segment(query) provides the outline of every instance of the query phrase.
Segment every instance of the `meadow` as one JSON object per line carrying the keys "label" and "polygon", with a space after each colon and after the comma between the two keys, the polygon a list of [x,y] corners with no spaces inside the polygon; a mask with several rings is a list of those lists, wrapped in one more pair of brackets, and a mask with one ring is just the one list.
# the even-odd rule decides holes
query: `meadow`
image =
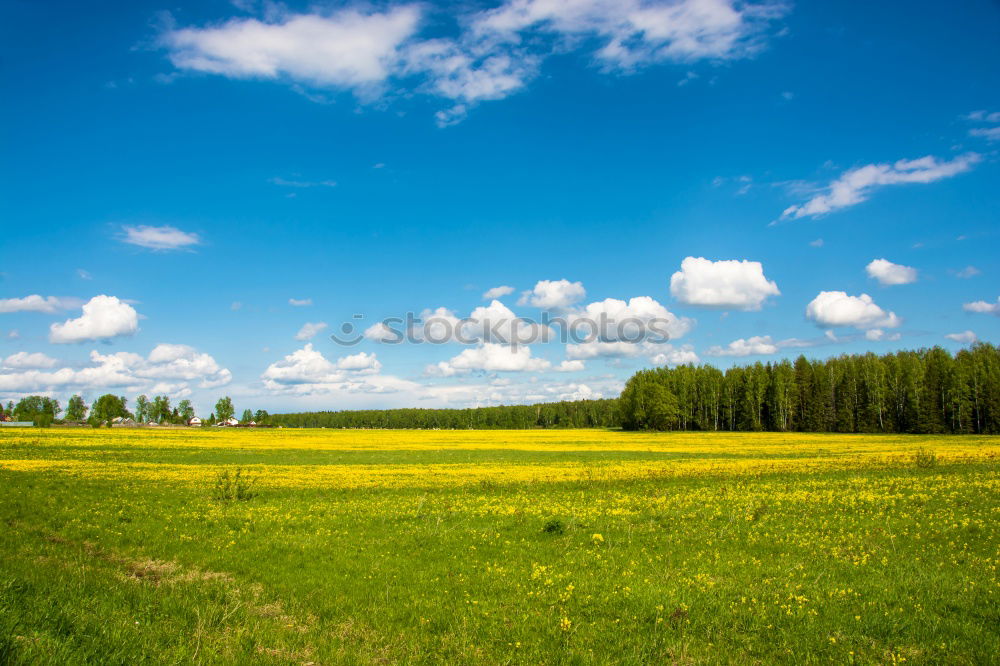
{"label": "meadow", "polygon": [[786,433],[632,433],[598,430],[449,431],[332,430],[149,430],[44,429],[0,430],[0,663],[251,663],[272,664],[475,663],[508,664],[675,663],[995,663],[1000,650],[1000,527],[1000,437],[837,435]]}

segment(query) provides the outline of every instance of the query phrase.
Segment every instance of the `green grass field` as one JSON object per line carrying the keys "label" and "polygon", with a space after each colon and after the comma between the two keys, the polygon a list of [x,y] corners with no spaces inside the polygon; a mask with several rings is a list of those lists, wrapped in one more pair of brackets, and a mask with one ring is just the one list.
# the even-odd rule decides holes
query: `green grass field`
{"label": "green grass field", "polygon": [[[400,663],[996,663],[1000,648],[997,563],[1000,556],[1000,438],[760,434],[639,434],[597,431],[164,431],[158,430],[0,430],[0,663],[277,663],[317,664]],[[216,488],[220,474],[240,467],[255,480],[248,499],[222,499]]]}

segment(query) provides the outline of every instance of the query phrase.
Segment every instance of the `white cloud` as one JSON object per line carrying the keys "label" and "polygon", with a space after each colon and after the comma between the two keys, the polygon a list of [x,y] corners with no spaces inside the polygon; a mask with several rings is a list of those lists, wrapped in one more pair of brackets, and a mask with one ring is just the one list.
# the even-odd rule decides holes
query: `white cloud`
{"label": "white cloud", "polygon": [[677,349],[667,344],[666,348],[650,357],[650,361],[655,365],[664,365],[673,366],[689,364],[695,364],[699,362],[699,358],[691,345],[683,345]]}
{"label": "white cloud", "polygon": [[76,272],[80,279],[88,280],[92,280],[93,276],[86,270],[79,267]]}
{"label": "white cloud", "polygon": [[564,278],[559,280],[540,280],[532,290],[523,292],[518,302],[519,305],[529,305],[550,310],[565,309],[582,300],[587,294],[581,282],[570,282]]}
{"label": "white cloud", "polygon": [[609,298],[589,304],[581,310],[570,313],[567,318],[572,331],[579,340],[589,336],[600,341],[623,341],[627,343],[650,339],[662,342],[679,338],[689,332],[695,324],[694,320],[684,317],[678,317],[653,298],[646,296],[637,296],[627,301]]}
{"label": "white cloud", "polygon": [[217,25],[168,30],[162,37],[162,44],[176,68],[244,79],[284,80],[305,94],[302,85],[350,91],[365,101],[391,91],[406,95],[411,82],[417,91],[453,101],[453,106],[436,114],[440,125],[456,123],[479,101],[501,99],[523,89],[539,72],[543,61],[554,53],[595,46],[594,61],[605,71],[629,71],[658,62],[718,61],[746,57],[759,49],[767,26],[787,11],[786,5],[775,2],[746,3],[735,0],[575,0],[567,3],[548,0],[507,0],[495,8],[465,13],[457,17],[459,29],[454,37],[423,37],[418,34],[423,25],[436,24],[426,18],[427,7],[415,3],[378,9],[358,8],[297,14],[273,4],[263,18],[235,18]]}
{"label": "white cloud", "polygon": [[304,324],[295,336],[295,339],[302,341],[309,340],[322,331],[328,328],[328,323],[323,322],[308,323]]}
{"label": "white cloud", "polygon": [[508,345],[492,343],[486,343],[477,347],[464,349],[460,354],[448,360],[426,367],[427,374],[447,377],[476,370],[498,372],[519,372],[548,370],[552,365],[546,360],[532,357],[530,348],[526,346],[513,347]]}
{"label": "white cloud", "polygon": [[508,286],[499,286],[488,289],[481,297],[485,300],[491,300],[498,299],[513,293],[515,291],[514,287]]}
{"label": "white cloud", "polygon": [[234,19],[215,27],[178,29],[165,34],[162,39],[170,51],[170,59],[176,67],[239,78],[289,79],[319,86],[352,89],[364,96],[371,95],[399,65],[401,45],[417,30],[421,11],[415,6],[400,6],[381,13],[348,9],[326,15],[314,14],[294,14],[279,16],[275,22],[264,22],[253,18]]}
{"label": "white cloud", "polygon": [[963,279],[968,279],[980,275],[981,271],[974,266],[970,265],[956,273],[956,277]]}
{"label": "white cloud", "polygon": [[671,295],[680,302],[690,305],[747,310],[759,310],[768,297],[781,295],[775,281],[766,280],[761,262],[742,260],[730,260],[712,261],[701,257],[697,258],[689,256],[682,261],[681,270],[672,275],[670,283]]}
{"label": "white cloud", "polygon": [[586,368],[585,362],[580,360],[564,360],[557,366],[553,367],[553,370],[557,372],[576,372],[585,370]]}
{"label": "white cloud", "polygon": [[148,226],[144,225],[130,226],[122,226],[124,234],[121,238],[123,242],[145,248],[156,250],[173,250],[184,249],[201,244],[201,239],[197,234],[183,231],[171,226]]}
{"label": "white cloud", "polygon": [[80,305],[75,299],[60,298],[51,296],[45,297],[35,294],[20,298],[0,299],[0,313],[9,313],[25,311],[53,314],[61,310]]}
{"label": "white cloud", "polygon": [[993,303],[982,300],[963,304],[963,309],[968,312],[986,314],[992,314],[1000,317],[1000,297],[998,297],[997,302]]}
{"label": "white cloud", "polygon": [[132,306],[113,296],[97,295],[82,306],[82,316],[67,320],[61,324],[55,323],[51,325],[49,338],[50,342],[58,344],[105,339],[121,336],[132,335],[138,331],[138,314]]}
{"label": "white cloud", "polygon": [[[20,392],[91,389],[101,391],[124,388],[130,390],[154,390],[179,397],[190,393],[189,382],[196,382],[200,388],[212,388],[228,384],[231,380],[230,370],[221,367],[211,356],[186,345],[159,344],[146,357],[130,352],[121,352],[105,355],[93,350],[90,355],[91,366],[80,368],[65,367],[50,371],[27,369],[16,372],[0,372],[0,390]],[[47,356],[34,362],[45,361],[44,367],[55,367]],[[25,364],[16,367],[25,368],[30,367]],[[29,357],[45,355],[30,354]]]}
{"label": "white cloud", "polygon": [[700,360],[691,345],[684,345],[677,347],[670,344],[645,342],[637,343],[632,343],[621,341],[605,341],[596,340],[588,342],[567,345],[566,350],[567,357],[574,360],[584,360],[600,358],[634,358],[645,357],[652,363],[658,365],[677,365],[689,363],[696,363]]}
{"label": "white cloud", "polygon": [[967,330],[960,333],[953,333],[947,334],[943,337],[962,344],[971,344],[977,341],[978,339],[975,333],[971,330]]}
{"label": "white cloud", "polygon": [[917,183],[924,184],[951,177],[969,170],[982,159],[977,153],[967,153],[948,161],[929,156],[911,160],[902,159],[894,163],[871,164],[849,170],[805,203],[788,207],[782,214],[782,219],[795,219],[818,216],[866,201],[874,190],[884,186]]}
{"label": "white cloud", "polygon": [[983,138],[989,141],[996,141],[1000,140],[1000,112],[988,112],[981,110],[966,114],[965,119],[973,123],[981,124],[994,125],[987,127],[974,127],[969,130],[969,135],[978,138]]}
{"label": "white cloud", "polygon": [[862,330],[877,328],[897,328],[903,321],[893,312],[887,312],[877,305],[868,294],[863,293],[859,296],[850,296],[842,291],[821,291],[806,307],[806,317],[823,327],[852,327]]}
{"label": "white cloud", "polygon": [[301,299],[289,298],[288,302],[290,306],[299,307],[304,307],[313,305],[313,302],[311,298]]}
{"label": "white cloud", "polygon": [[809,243],[810,246],[813,247],[819,248],[824,246],[824,240],[821,238],[819,238],[814,240]]}
{"label": "white cloud", "polygon": [[136,368],[135,374],[140,377],[167,380],[199,381],[199,388],[211,388],[228,384],[231,380],[231,374],[229,370],[221,367],[210,354],[199,352],[189,345],[160,343],[150,352],[145,363]]}
{"label": "white cloud", "polygon": [[487,306],[481,306],[474,309],[470,314],[467,321],[461,324],[461,332],[466,340],[479,340],[487,342],[515,343],[530,343],[538,340],[548,341],[547,335],[552,331],[546,331],[544,326],[522,320],[511,310],[498,300],[494,300]]}
{"label": "white cloud", "polygon": [[382,366],[374,353],[359,352],[359,353],[342,357],[337,362],[337,369],[359,373],[376,373],[380,371]]}
{"label": "white cloud", "polygon": [[400,339],[385,323],[379,322],[365,329],[363,334],[366,339],[377,342],[398,342]]}
{"label": "white cloud", "polygon": [[706,353],[711,356],[724,356],[743,357],[757,355],[769,355],[777,353],[779,349],[778,345],[773,342],[770,336],[754,336],[747,339],[740,338],[729,343],[726,347],[714,346],[708,349]]}
{"label": "white cloud", "polygon": [[374,354],[360,353],[343,357],[334,362],[328,360],[310,344],[306,344],[303,348],[268,366],[261,376],[264,387],[272,393],[292,395],[303,395],[333,393],[384,393],[419,390],[420,385],[393,377],[380,375],[381,365]]}
{"label": "white cloud", "polygon": [[871,261],[866,267],[866,271],[869,277],[876,279],[882,286],[900,285],[913,283],[917,280],[918,274],[917,269],[907,266],[894,263],[882,258]]}
{"label": "white cloud", "polygon": [[757,45],[753,40],[763,27],[762,22],[781,15],[785,9],[776,3],[750,5],[721,0],[682,0],[671,2],[642,2],[638,0],[577,0],[573,2],[553,2],[549,0],[509,0],[498,7],[482,13],[473,24],[473,31],[500,40],[519,42],[527,31],[535,30],[565,39],[595,38],[599,46],[595,57],[607,67],[627,70],[658,61],[689,62],[703,58],[720,59],[744,57]]}
{"label": "white cloud", "polygon": [[9,356],[0,363],[5,368],[51,368],[58,364],[57,360],[39,352],[32,353],[21,351]]}

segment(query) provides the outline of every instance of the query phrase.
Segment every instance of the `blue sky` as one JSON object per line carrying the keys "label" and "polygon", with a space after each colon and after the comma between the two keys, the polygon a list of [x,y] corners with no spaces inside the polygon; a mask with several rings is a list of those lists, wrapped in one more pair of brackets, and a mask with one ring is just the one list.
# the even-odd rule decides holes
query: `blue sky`
{"label": "blue sky", "polygon": [[[1000,328],[1000,223],[1000,8],[994,3],[732,3],[725,0],[432,3],[266,3],[221,1],[190,3],[7,2],[2,26],[7,55],[3,78],[3,236],[0,264],[0,399],[32,394],[168,393],[175,401],[188,396],[204,416],[222,393],[232,395],[238,408],[295,409],[492,404],[614,395],[637,368],[694,361],[718,364],[942,345],[954,350],[976,339],[995,342]],[[446,317],[465,318],[479,308],[538,320],[544,311],[574,319],[597,314],[670,320],[670,342],[630,343],[614,337],[581,344],[385,344],[373,333],[354,347],[337,346],[328,336],[346,320],[364,330],[384,318],[445,308]],[[487,289],[511,287],[493,306]]]}

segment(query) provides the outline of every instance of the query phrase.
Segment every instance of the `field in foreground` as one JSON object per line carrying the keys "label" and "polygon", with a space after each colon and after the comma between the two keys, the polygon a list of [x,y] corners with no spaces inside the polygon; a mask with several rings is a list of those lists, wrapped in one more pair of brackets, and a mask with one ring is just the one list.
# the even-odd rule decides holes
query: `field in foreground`
{"label": "field in foreground", "polygon": [[[1000,438],[775,434],[643,434],[597,431],[143,431],[83,430],[0,431],[0,663],[527,663],[926,663],[990,663],[1000,652],[1000,538]],[[220,472],[240,467],[255,479],[252,499],[220,499],[215,488]]]}

